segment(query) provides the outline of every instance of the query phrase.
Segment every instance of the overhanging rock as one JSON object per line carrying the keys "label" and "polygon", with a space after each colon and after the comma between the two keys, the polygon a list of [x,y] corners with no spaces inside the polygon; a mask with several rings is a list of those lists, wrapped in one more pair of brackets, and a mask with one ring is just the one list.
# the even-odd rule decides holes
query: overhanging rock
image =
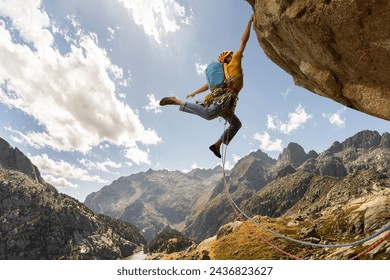
{"label": "overhanging rock", "polygon": [[246,0],[254,7],[255,15],[254,28],[261,46],[268,57],[287,72],[292,75],[295,83],[319,95],[330,98],[349,107],[386,120],[390,120],[390,2],[386,0],[288,0]]}

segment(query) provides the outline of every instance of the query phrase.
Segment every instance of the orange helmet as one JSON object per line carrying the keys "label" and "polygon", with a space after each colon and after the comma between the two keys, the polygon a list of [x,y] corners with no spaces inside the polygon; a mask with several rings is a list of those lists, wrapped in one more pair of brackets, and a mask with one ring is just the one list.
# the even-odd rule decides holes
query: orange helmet
{"label": "orange helmet", "polygon": [[228,51],[224,51],[219,55],[218,60],[220,63],[224,63],[226,58],[232,54],[233,54],[233,51],[227,50]]}

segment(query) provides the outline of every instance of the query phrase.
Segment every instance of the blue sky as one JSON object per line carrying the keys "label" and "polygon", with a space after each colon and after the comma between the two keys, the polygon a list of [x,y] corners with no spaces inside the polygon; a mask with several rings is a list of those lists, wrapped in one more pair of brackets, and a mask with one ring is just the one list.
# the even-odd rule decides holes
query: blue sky
{"label": "blue sky", "polygon": [[[157,0],[63,0],[49,1],[2,0],[0,7],[0,136],[28,155],[40,170],[45,180],[57,187],[60,191],[83,201],[88,194],[101,188],[117,178],[150,169],[162,169],[186,171],[196,168],[212,168],[221,163],[207,148],[216,141],[224,129],[224,120],[207,121],[179,111],[177,107],[158,107],[158,102],[162,97],[171,95],[183,98],[206,82],[202,69],[209,63],[215,61],[221,51],[227,49],[236,50],[239,46],[242,33],[253,11],[246,1],[228,0],[221,1]],[[389,122],[350,109],[331,100],[316,95],[294,85],[292,78],[264,55],[253,30],[244,54],[243,64],[245,79],[236,112],[243,126],[228,148],[228,166],[232,167],[238,159],[259,148],[275,159],[290,142],[300,143],[307,153],[310,149],[321,153],[336,140],[341,141],[364,129],[376,130],[382,133],[390,130]]]}

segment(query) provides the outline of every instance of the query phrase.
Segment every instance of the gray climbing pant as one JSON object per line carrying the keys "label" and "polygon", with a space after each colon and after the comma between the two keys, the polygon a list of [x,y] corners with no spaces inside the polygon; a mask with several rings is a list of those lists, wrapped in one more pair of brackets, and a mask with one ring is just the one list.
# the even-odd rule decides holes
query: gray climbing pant
{"label": "gray climbing pant", "polygon": [[[197,115],[207,120],[211,120],[221,116],[222,108],[222,104],[214,103],[207,107],[202,106],[204,105],[187,102],[181,104],[179,110],[185,112]],[[233,138],[240,129],[242,125],[238,117],[234,113],[229,117],[223,117],[229,124],[229,126],[224,132],[221,136],[220,139],[224,144],[228,145]]]}

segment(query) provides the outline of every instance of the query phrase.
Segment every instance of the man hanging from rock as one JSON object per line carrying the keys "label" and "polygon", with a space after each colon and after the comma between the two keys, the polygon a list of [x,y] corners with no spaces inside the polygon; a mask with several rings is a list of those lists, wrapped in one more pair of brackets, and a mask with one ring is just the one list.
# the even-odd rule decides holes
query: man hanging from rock
{"label": "man hanging from rock", "polygon": [[182,101],[175,97],[166,97],[160,100],[160,106],[171,105],[179,105],[179,110],[185,112],[197,115],[207,120],[211,120],[221,116],[229,123],[229,127],[224,132],[220,138],[213,144],[209,148],[217,157],[221,158],[220,147],[222,143],[228,145],[241,127],[241,123],[235,112],[235,107],[238,99],[237,95],[243,87],[243,76],[242,63],[243,53],[250,36],[251,25],[254,19],[254,15],[252,15],[241,38],[241,44],[238,50],[234,53],[231,51],[225,51],[220,54],[218,58],[218,62],[211,63],[206,69],[206,75],[208,82],[192,93],[186,96],[187,99],[210,89],[211,93],[207,95],[202,103],[192,103]]}

